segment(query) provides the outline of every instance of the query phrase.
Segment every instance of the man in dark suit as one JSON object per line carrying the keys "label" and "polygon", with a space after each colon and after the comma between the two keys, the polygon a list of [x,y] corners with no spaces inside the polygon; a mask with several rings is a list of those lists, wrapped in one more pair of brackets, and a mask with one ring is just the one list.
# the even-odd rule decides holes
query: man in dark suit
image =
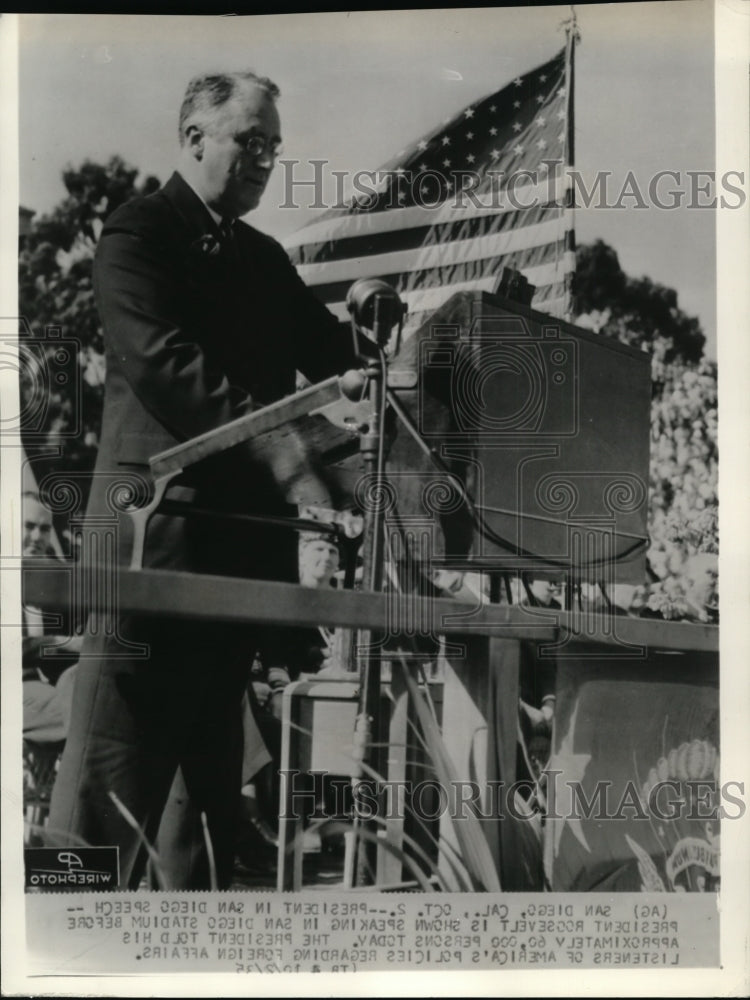
{"label": "man in dark suit", "polygon": [[[72,672],[80,650],[80,637],[69,635],[63,608],[48,616],[38,608],[23,602],[22,676],[23,680],[23,738],[39,744],[53,744],[62,742],[66,735]],[[25,491],[22,495],[23,547],[22,552],[25,566],[35,559],[57,559],[59,554],[52,543],[54,531],[51,511],[42,503],[36,491]]]}
{"label": "man in dark suit", "polygon": [[[180,110],[180,168],[158,193],[129,202],[110,216],[103,228],[95,260],[95,289],[105,337],[107,375],[101,440],[87,516],[89,534],[96,529],[97,517],[112,515],[113,482],[125,478],[149,488],[148,461],[152,455],[294,391],[296,368],[314,383],[355,364],[348,334],[306,288],[278,243],[237,219],[258,205],[279,151],[280,135],[276,85],[251,73],[204,76],[191,82]],[[206,814],[221,888],[230,883],[241,764],[241,699],[256,646],[272,647],[281,640],[252,628],[122,615],[116,617],[116,635],[89,629],[79,669],[71,729],[53,798],[50,827],[59,838],[65,830],[95,845],[119,845],[122,886],[138,887],[146,861],[137,836],[109,795],[112,790],[153,842],[178,764],[194,806]],[[272,579],[295,579],[297,541],[293,534],[251,527],[224,529],[220,521],[155,515],[150,524],[144,566]],[[277,514],[290,512],[273,474],[254,460],[251,446],[239,445],[167,493],[217,510]],[[118,518],[117,563],[128,563],[133,540],[129,518]],[[208,887],[205,874],[178,887]],[[135,644],[147,644],[147,657],[138,656]]]}

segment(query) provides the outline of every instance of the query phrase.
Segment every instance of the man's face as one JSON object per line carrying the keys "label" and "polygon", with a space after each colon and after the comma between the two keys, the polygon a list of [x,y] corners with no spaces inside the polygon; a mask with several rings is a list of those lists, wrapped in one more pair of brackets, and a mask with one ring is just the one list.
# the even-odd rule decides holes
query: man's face
{"label": "man's face", "polygon": [[[280,143],[280,121],[274,102],[260,86],[245,85],[239,88],[232,99],[214,112],[214,118],[200,129],[201,136],[199,149],[195,138],[187,136],[197,161],[202,194],[209,206],[223,216],[235,218],[243,215],[258,205],[275,163],[273,148]],[[262,152],[255,154],[248,151],[245,145],[253,136],[266,141]]]}
{"label": "man's face", "polygon": [[555,577],[544,575],[540,575],[529,580],[529,588],[535,599],[541,604],[545,606],[549,605],[556,596],[561,582]]}
{"label": "man's face", "polygon": [[45,556],[49,550],[51,541],[52,521],[51,513],[38,501],[28,497],[23,497],[23,556]]}
{"label": "man's face", "polygon": [[303,548],[300,560],[300,580],[305,585],[312,586],[329,581],[339,567],[339,554],[336,546],[324,540],[316,540],[310,542]]}

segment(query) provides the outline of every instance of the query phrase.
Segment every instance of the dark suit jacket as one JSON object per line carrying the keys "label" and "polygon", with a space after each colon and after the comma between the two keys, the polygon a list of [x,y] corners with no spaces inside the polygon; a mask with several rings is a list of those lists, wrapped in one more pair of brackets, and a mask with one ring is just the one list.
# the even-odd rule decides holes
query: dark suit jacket
{"label": "dark suit jacket", "polygon": [[[159,192],[124,204],[106,222],[98,245],[94,271],[95,294],[104,329],[107,371],[101,440],[88,515],[109,512],[107,493],[114,473],[130,473],[148,480],[148,460],[152,455],[294,391],[296,368],[315,382],[355,365],[349,334],[305,286],[277,241],[238,221],[234,247],[224,247],[206,207],[177,172]],[[249,530],[229,535],[221,527],[156,517],[148,536],[146,564],[236,574],[288,576],[292,539],[283,543],[288,567],[282,572],[274,572],[274,550],[279,534]],[[249,448],[239,446],[195,474],[188,497],[201,504],[224,509],[288,512],[268,472],[254,462]],[[122,522],[120,560],[128,559],[128,526]]]}

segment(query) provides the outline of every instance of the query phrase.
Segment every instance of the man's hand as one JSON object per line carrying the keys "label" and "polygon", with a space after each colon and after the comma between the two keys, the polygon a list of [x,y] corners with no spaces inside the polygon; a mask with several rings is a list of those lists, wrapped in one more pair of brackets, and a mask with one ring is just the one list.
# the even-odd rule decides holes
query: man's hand
{"label": "man's hand", "polygon": [[535,732],[542,734],[548,734],[551,729],[551,722],[554,710],[552,705],[545,703],[541,709],[535,708],[520,699],[520,707],[529,720]]}
{"label": "man's hand", "polygon": [[269,703],[269,708],[272,715],[280,721],[282,720],[283,706],[283,688],[272,690]]}
{"label": "man's hand", "polygon": [[261,681],[253,681],[252,686],[258,703],[262,708],[267,704],[272,693],[272,690],[269,684]]}

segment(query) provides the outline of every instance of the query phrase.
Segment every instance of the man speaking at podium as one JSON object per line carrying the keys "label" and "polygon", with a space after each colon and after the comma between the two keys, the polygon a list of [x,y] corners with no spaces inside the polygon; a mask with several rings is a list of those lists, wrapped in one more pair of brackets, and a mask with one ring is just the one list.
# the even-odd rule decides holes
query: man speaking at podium
{"label": "man speaking at podium", "polygon": [[[122,206],[104,224],[95,260],[95,290],[105,338],[107,372],[101,441],[87,516],[87,531],[93,530],[96,517],[113,513],[106,494],[115,476],[147,477],[150,456],[294,392],[296,368],[314,383],[356,365],[349,334],[306,288],[278,243],[238,220],[259,204],[281,146],[276,84],[251,72],[205,75],[189,83],[179,116],[180,166],[160,191]],[[178,764],[195,808],[206,814],[221,889],[231,882],[236,811],[240,789],[241,746],[240,707],[255,643],[272,640],[249,628],[121,613],[117,619],[117,636],[87,634],[76,685],[71,729],[54,792],[49,825],[57,843],[67,833],[94,845],[119,845],[122,887],[138,888],[146,862],[136,834],[108,794],[113,791],[153,843]],[[144,563],[145,567],[272,579],[295,579],[297,541],[293,533],[248,526],[224,528],[220,520],[157,516],[150,523]],[[239,445],[168,494],[203,507],[251,513],[290,513],[273,475],[253,462],[250,446]],[[129,517],[118,518],[118,564],[127,565],[133,538]],[[208,888],[207,871],[186,877],[178,888]],[[137,655],[137,644],[147,644],[146,655]]]}

